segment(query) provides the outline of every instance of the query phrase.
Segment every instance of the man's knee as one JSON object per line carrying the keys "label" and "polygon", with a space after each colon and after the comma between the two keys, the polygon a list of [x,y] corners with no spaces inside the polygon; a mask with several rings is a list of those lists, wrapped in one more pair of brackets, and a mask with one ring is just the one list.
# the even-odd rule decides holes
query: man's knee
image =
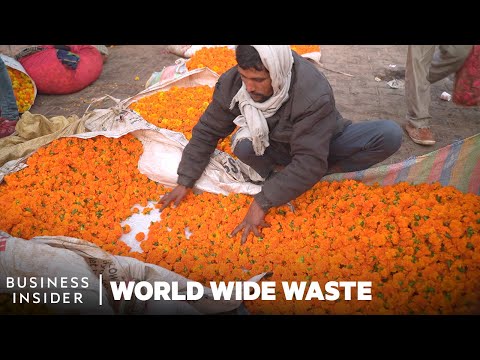
{"label": "man's knee", "polygon": [[244,160],[250,158],[255,155],[255,154],[251,140],[247,139],[243,139],[238,142],[233,150],[233,152],[239,159],[243,161]]}
{"label": "man's knee", "polygon": [[403,135],[403,131],[401,127],[395,122],[391,120],[384,120],[381,125],[380,130],[382,132],[384,141],[384,146],[385,152],[390,155],[396,152],[400,148],[402,141]]}

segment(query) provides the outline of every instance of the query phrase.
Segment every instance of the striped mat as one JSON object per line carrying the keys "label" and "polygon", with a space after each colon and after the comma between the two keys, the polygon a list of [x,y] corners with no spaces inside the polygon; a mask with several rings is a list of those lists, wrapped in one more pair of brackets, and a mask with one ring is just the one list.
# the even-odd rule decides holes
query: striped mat
{"label": "striped mat", "polygon": [[351,179],[358,180],[370,185],[376,183],[383,185],[390,185],[401,182],[408,182],[412,184],[429,183],[438,182],[445,186],[449,185],[455,187],[466,194],[468,192],[480,195],[480,133],[473,136],[453,143],[436,151],[420,156],[415,156],[401,162],[389,165],[384,165],[360,171],[345,173],[331,174],[326,176],[321,180],[330,181],[337,181],[345,179]]}

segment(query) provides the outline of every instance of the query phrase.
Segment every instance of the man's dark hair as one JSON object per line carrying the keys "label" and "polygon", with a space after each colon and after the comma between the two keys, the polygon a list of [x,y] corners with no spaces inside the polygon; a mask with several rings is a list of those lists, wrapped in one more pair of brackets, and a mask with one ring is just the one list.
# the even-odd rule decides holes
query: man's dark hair
{"label": "man's dark hair", "polygon": [[262,62],[259,54],[253,46],[249,45],[238,45],[235,52],[236,54],[236,59],[239,67],[243,69],[249,69],[253,68],[258,71],[264,71],[265,67]]}

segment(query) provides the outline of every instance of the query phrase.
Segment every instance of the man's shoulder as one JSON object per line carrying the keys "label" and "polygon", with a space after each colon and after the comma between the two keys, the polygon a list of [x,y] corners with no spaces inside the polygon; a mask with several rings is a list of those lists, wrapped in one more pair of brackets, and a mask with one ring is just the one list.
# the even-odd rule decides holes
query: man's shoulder
{"label": "man's shoulder", "polygon": [[308,60],[300,56],[296,56],[295,59],[293,90],[292,88],[295,97],[303,100],[305,107],[309,104],[316,103],[319,99],[323,97],[327,99],[331,97],[333,98],[333,91],[327,79],[315,65]]}
{"label": "man's shoulder", "polygon": [[242,85],[242,82],[236,67],[233,67],[221,75],[218,80],[215,86],[215,91],[221,93],[223,97],[232,99],[238,91]]}
{"label": "man's shoulder", "polygon": [[331,88],[329,83],[327,79],[321,71],[317,68],[313,62],[298,55],[295,58],[295,64],[294,68],[295,74],[295,86],[301,88],[311,88],[319,90],[323,90],[325,92],[331,92]]}

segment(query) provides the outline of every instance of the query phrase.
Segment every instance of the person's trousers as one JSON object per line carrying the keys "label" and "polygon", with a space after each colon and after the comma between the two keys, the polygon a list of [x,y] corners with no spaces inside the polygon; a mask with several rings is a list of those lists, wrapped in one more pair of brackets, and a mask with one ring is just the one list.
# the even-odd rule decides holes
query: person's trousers
{"label": "person's trousers", "polygon": [[18,109],[15,96],[13,90],[12,83],[5,64],[2,58],[0,56],[0,116],[9,120],[18,120],[19,116]]}
{"label": "person's trousers", "polygon": [[[400,148],[402,140],[403,132],[400,126],[392,120],[370,120],[361,122],[353,123],[345,128],[341,135],[332,140],[330,144],[330,153],[328,157],[328,169],[327,174],[332,173],[357,171],[366,169],[386,159],[393,154]],[[243,162],[248,165],[264,178],[268,176],[277,165],[286,166],[292,159],[291,155],[272,150],[270,146],[266,149],[264,154],[260,156],[255,155],[251,140],[245,139],[238,142],[234,150],[234,154]]]}
{"label": "person's trousers", "polygon": [[431,116],[429,110],[431,102],[431,84],[443,79],[449,75],[458,71],[464,63],[472,48],[472,45],[439,45],[436,52],[436,45],[409,45],[407,55],[405,78],[405,95],[407,110],[407,118],[411,125],[417,128],[422,128],[429,127]]}

